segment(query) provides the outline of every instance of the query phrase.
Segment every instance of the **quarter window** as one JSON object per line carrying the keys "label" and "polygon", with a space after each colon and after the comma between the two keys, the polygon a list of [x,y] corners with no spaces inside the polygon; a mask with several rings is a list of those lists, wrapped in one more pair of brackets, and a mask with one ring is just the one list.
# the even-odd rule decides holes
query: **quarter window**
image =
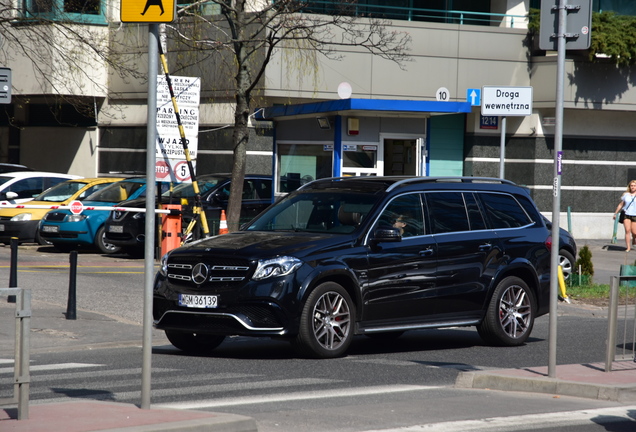
{"label": "quarter window", "polygon": [[484,207],[486,215],[492,228],[514,228],[524,226],[532,223],[527,214],[516,200],[512,196],[505,194],[483,193],[479,195]]}

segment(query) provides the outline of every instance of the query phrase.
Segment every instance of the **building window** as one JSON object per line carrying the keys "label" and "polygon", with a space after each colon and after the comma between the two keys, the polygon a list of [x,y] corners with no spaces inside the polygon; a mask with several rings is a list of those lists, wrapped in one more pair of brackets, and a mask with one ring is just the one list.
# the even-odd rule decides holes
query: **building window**
{"label": "building window", "polygon": [[55,21],[74,22],[86,24],[107,24],[104,13],[105,7],[103,0],[26,0],[25,5],[25,14],[26,18],[35,18]]}
{"label": "building window", "polygon": [[632,16],[636,16],[636,5],[633,0],[593,0],[593,11],[599,12],[608,11],[612,11],[619,15]]}

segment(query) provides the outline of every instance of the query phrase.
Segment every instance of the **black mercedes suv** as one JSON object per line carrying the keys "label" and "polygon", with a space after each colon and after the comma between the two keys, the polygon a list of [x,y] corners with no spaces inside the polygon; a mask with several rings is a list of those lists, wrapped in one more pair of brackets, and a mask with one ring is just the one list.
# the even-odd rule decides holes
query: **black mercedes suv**
{"label": "black mercedes suv", "polygon": [[381,338],[397,337],[407,330],[456,326],[476,326],[481,337],[488,343],[509,346],[523,345],[531,333],[535,318],[549,311],[550,250],[552,243],[545,221],[525,189],[506,180],[485,178],[377,177],[348,177],[316,180],[305,185],[273,205],[239,231],[193,242],[165,254],[155,279],[153,312],[155,328],[164,330],[172,345],[189,352],[207,353],[216,348],[229,335],[280,337],[291,341],[302,356],[329,358],[344,355],[355,334]]}

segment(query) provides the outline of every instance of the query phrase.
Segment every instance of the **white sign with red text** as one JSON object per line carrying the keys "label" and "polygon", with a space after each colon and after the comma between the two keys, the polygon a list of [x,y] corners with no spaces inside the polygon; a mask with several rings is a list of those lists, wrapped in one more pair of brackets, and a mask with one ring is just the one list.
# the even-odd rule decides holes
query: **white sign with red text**
{"label": "white sign with red text", "polygon": [[[157,80],[157,110],[156,121],[157,131],[156,154],[156,180],[163,182],[191,182],[191,173],[184,174],[183,170],[188,168],[176,114],[165,75],[158,75]],[[194,77],[171,76],[170,78],[176,102],[181,125],[184,131],[187,148],[194,167],[198,149],[199,107],[200,97],[200,78]]]}

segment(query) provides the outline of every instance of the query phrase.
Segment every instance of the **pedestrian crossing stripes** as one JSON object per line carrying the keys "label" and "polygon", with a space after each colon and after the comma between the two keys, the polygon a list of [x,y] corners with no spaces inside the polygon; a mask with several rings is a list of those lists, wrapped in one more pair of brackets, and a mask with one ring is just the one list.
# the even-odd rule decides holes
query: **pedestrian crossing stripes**
{"label": "pedestrian crossing stripes", "polygon": [[442,388],[438,386],[396,385],[390,386],[377,386],[342,389],[333,389],[305,392],[283,393],[258,396],[253,396],[234,398],[226,398],[218,400],[210,400],[191,402],[170,403],[153,405],[156,408],[189,409],[197,409],[214,408],[234,406],[304,400],[321,399],[331,399],[340,397],[344,398],[358,396],[366,396],[383,394],[404,392],[425,391]]}
{"label": "pedestrian crossing stripes", "polygon": [[[97,364],[75,363],[62,363],[60,364],[38,365],[31,365],[29,368],[30,372],[58,370],[80,368],[97,367],[104,366]],[[13,373],[15,369],[12,367],[5,367],[0,369],[0,374]]]}

